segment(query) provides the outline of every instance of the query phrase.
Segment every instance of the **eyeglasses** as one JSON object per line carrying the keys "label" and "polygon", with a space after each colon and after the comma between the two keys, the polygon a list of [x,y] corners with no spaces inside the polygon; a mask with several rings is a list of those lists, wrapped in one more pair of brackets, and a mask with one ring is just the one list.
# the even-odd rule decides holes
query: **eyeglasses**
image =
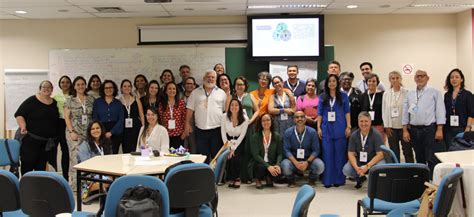
{"label": "eyeglasses", "polygon": [[238,83],[235,85],[240,86],[245,86],[245,84],[243,83]]}
{"label": "eyeglasses", "polygon": [[416,78],[423,78],[428,76],[426,74],[422,74],[420,75],[415,75]]}
{"label": "eyeglasses", "polygon": [[295,119],[304,119],[306,117],[304,116],[294,116]]}
{"label": "eyeglasses", "polygon": [[104,87],[105,91],[106,90],[114,89],[114,87]]}
{"label": "eyeglasses", "polygon": [[53,89],[53,87],[51,86],[41,86],[42,89]]}

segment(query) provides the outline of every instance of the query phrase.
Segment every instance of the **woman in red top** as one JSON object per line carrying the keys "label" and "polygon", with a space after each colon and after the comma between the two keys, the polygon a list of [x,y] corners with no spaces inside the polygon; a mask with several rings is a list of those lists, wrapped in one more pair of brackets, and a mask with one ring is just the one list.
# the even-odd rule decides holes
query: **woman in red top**
{"label": "woman in red top", "polygon": [[164,92],[163,97],[158,109],[160,121],[167,130],[170,138],[170,146],[176,149],[184,144],[184,137],[182,136],[184,129],[185,120],[186,112],[186,108],[184,100],[179,99],[179,95],[177,91],[177,85],[173,82],[168,82],[164,87]]}

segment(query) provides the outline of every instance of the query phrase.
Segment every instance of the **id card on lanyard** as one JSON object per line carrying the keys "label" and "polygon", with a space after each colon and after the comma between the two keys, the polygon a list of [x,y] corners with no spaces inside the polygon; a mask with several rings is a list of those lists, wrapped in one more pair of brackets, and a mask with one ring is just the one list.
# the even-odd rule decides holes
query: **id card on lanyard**
{"label": "id card on lanyard", "polygon": [[456,98],[453,98],[451,104],[451,109],[453,113],[453,115],[450,115],[450,126],[457,127],[459,126],[459,117],[460,116],[456,115],[456,110],[455,108],[457,100],[460,96],[462,90],[460,90],[457,95]]}
{"label": "id card on lanyard", "polygon": [[335,98],[331,98],[329,101],[330,103],[330,107],[331,111],[329,112],[328,113],[328,122],[335,122],[336,120],[336,112],[334,111],[333,110],[334,105],[336,100]]}
{"label": "id card on lanyard", "polygon": [[364,137],[362,134],[360,134],[361,138],[361,146],[362,148],[359,154],[359,161],[362,163],[366,163],[368,159],[368,154],[365,149],[365,147],[368,137],[368,135]]}
{"label": "id card on lanyard", "polygon": [[[284,92],[283,95],[280,99],[280,97],[277,93],[276,96],[277,94],[277,98],[280,104],[279,106],[281,106],[280,108],[284,109],[284,105],[286,97],[286,95]],[[288,120],[288,114],[283,112],[283,113],[280,114],[280,119],[283,120]]]}
{"label": "id card on lanyard", "polygon": [[401,92],[402,90],[399,91],[397,95],[395,95],[393,88],[391,91],[391,102],[394,98],[395,102],[394,103],[392,102],[390,103],[391,107],[391,117],[394,118],[399,117],[400,114],[399,113],[398,101],[401,95]]}
{"label": "id card on lanyard", "polygon": [[104,152],[103,147],[101,147],[96,143],[94,143],[101,156],[105,155],[104,154]]}
{"label": "id card on lanyard", "polygon": [[79,97],[77,97],[77,98],[81,104],[82,110],[81,120],[81,124],[85,126],[88,124],[88,120],[86,104],[86,96],[84,96],[85,98],[84,97],[84,102],[81,101]]}
{"label": "id card on lanyard", "polygon": [[173,113],[174,109],[172,105],[169,105],[170,113],[170,119],[168,121],[168,129],[175,129],[176,127],[175,119],[174,118]]}
{"label": "id card on lanyard", "polygon": [[304,139],[306,130],[306,126],[305,129],[300,139],[300,137],[299,137],[295,126],[294,131],[295,135],[299,144],[299,148],[297,150],[297,159],[304,159],[305,155],[305,150],[302,146],[302,143]]}
{"label": "id card on lanyard", "polygon": [[375,117],[375,112],[373,106],[376,96],[377,93],[374,93],[373,97],[371,98],[369,93],[367,92],[368,97],[369,99],[369,103],[370,109],[369,113],[371,117],[371,120],[374,121]]}
{"label": "id card on lanyard", "polygon": [[[131,110],[131,104],[129,100],[127,103],[126,101],[126,106],[125,106],[127,113],[127,118],[125,120],[125,128],[132,128],[133,126],[133,120],[130,116]],[[125,97],[124,100],[125,102]]]}

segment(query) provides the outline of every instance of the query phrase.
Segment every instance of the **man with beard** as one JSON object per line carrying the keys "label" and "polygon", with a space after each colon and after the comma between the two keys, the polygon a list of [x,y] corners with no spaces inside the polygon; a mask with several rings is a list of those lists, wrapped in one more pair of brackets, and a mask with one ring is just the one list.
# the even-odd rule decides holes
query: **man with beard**
{"label": "man with beard", "polygon": [[195,89],[188,98],[187,104],[186,123],[185,130],[183,134],[186,138],[193,130],[191,122],[194,117],[196,139],[197,153],[205,155],[209,158],[205,161],[208,162],[215,157],[222,145],[221,132],[220,133],[221,119],[222,115],[225,110],[226,94],[224,91],[216,86],[216,72],[213,70],[207,70],[203,78],[203,86]]}
{"label": "man with beard", "polygon": [[[372,73],[373,69],[373,65],[369,62],[364,62],[360,64],[360,68],[363,78],[363,79],[358,82],[356,86],[356,87],[364,93],[366,92],[368,88],[367,83],[368,76]],[[385,88],[382,82],[380,82],[377,87],[377,90],[381,91],[385,91]]]}
{"label": "man with beard", "polygon": [[287,70],[288,80],[284,82],[284,88],[290,89],[296,99],[297,97],[305,94],[305,89],[306,83],[297,77],[299,72],[298,70],[298,66],[296,65],[289,65],[291,66],[287,66]]}

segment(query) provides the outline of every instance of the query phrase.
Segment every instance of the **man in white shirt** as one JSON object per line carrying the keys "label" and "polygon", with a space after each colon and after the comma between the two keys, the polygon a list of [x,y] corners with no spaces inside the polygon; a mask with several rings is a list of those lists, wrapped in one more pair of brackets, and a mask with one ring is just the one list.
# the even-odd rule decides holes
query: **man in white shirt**
{"label": "man in white shirt", "polygon": [[222,146],[222,142],[220,128],[222,115],[225,110],[226,95],[224,91],[216,86],[216,79],[217,75],[214,70],[207,70],[203,78],[203,86],[195,89],[188,98],[187,104],[186,123],[185,130],[183,134],[187,137],[193,130],[191,123],[194,116],[194,122],[196,126],[195,131],[196,139],[197,153],[208,156],[206,162],[208,162],[215,157],[219,150]]}
{"label": "man in white shirt", "polygon": [[[369,62],[364,62],[360,64],[360,68],[363,78],[363,79],[358,82],[356,86],[356,87],[364,93],[366,92],[368,88],[367,83],[367,77],[372,73],[373,69],[373,65]],[[385,91],[385,88],[382,82],[380,82],[377,87],[377,90],[381,91]]]}

